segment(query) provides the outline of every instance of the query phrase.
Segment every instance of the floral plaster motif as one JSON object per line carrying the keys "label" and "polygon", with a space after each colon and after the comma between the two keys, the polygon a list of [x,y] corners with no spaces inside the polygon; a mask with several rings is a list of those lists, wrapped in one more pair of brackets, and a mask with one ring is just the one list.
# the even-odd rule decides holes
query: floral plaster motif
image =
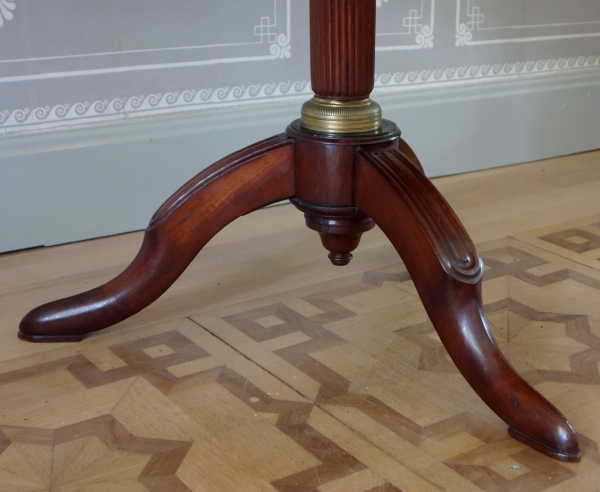
{"label": "floral plaster motif", "polygon": [[290,2],[288,0],[287,4],[288,8],[287,21],[287,33],[278,34],[272,30],[277,28],[277,15],[276,2],[275,5],[274,20],[272,21],[270,17],[266,16],[261,17],[260,24],[254,26],[254,35],[259,38],[262,44],[266,39],[270,45],[269,52],[276,58],[291,58],[291,48],[290,44],[291,32],[290,9]]}
{"label": "floral plaster motif", "polygon": [[[399,30],[391,32],[378,33],[379,40],[381,41],[383,35],[387,39],[400,39],[399,44],[389,43],[389,41],[377,46],[376,51],[386,51],[416,49],[424,49],[433,48],[434,30],[435,0],[429,0],[426,4],[425,0],[421,0],[420,7],[414,8],[410,8],[407,15],[403,15],[402,20],[398,19],[397,24]],[[381,8],[386,4],[393,5],[389,0],[376,0],[376,7]],[[404,42],[406,37],[410,37],[412,42],[408,43]],[[391,17],[399,16],[401,14],[396,14]]]}
{"label": "floral plaster motif", "polygon": [[[600,20],[595,16],[563,19],[557,18],[555,22],[545,23],[529,22],[525,21],[525,25],[518,25],[504,24],[502,18],[483,10],[474,0],[457,0],[456,10],[455,43],[457,47],[511,43],[538,42],[542,41],[600,37]],[[550,2],[540,2],[537,19],[545,19],[551,9]],[[571,9],[575,15],[578,9],[574,2],[570,2]],[[582,0],[581,4],[588,3]]]}
{"label": "floral plaster motif", "polygon": [[14,17],[13,11],[17,8],[13,0],[0,0],[0,28],[4,27],[5,20],[8,21],[12,20]]}

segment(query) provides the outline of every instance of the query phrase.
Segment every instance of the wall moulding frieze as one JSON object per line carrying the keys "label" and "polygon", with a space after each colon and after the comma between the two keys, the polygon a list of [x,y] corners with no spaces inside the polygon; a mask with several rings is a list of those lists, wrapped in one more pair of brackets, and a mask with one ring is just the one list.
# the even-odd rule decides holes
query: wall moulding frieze
{"label": "wall moulding frieze", "polygon": [[[295,51],[293,63],[286,65],[283,78],[283,59],[291,58],[292,22],[292,0],[221,0],[218,8],[208,11],[197,2],[184,2],[176,9],[164,3],[147,0],[121,0],[117,2],[79,2],[75,8],[72,0],[53,0],[52,9],[76,10],[68,15],[57,15],[45,23],[50,8],[47,3],[30,0],[0,0],[0,45],[9,47],[0,51],[0,134],[251,104],[307,98],[311,93],[308,70],[304,73],[300,68],[308,56],[306,47]],[[600,66],[599,55],[554,58],[552,48],[542,52],[530,61],[488,64],[490,50],[476,50],[476,57],[469,50],[454,49],[454,25],[456,21],[456,44],[461,46],[600,36],[600,2],[585,0],[571,0],[568,4],[550,0],[504,0],[502,6],[492,0],[456,0],[456,20],[454,14],[455,3],[438,3],[438,22],[435,26],[436,0],[376,0],[378,15],[377,51],[391,53],[384,56],[386,69],[376,77],[376,87],[381,90],[399,91],[445,83],[454,84],[559,72]],[[40,27],[25,50],[14,33],[31,31],[31,24]],[[495,48],[495,59],[514,59],[514,47]],[[574,54],[598,52],[581,42],[566,51]],[[118,31],[115,26],[121,15],[134,34]],[[302,16],[294,14],[294,29],[304,29]],[[203,65],[222,65],[215,78]],[[449,48],[450,56],[434,47],[434,27],[438,28],[436,48]],[[117,36],[107,36],[104,31],[109,23]],[[420,69],[414,71],[409,64],[417,59]],[[94,9],[106,9],[103,19]],[[198,70],[176,70],[184,67],[202,67]],[[447,39],[448,47],[440,46],[440,39]],[[74,25],[73,15],[85,26]],[[396,66],[407,67],[406,71],[394,71]],[[438,32],[448,33],[451,37],[442,38]],[[254,62],[273,60],[263,65]],[[88,38],[94,41],[82,47]],[[197,29],[200,18],[203,29]],[[60,39],[51,38],[57,32]],[[405,50],[424,50],[410,53]]]}
{"label": "wall moulding frieze", "polygon": [[377,51],[388,51],[409,50],[433,48],[435,7],[435,0],[377,0],[378,16]]}
{"label": "wall moulding frieze", "polygon": [[[312,94],[310,83],[306,80],[293,83],[286,82],[240,87],[184,91],[89,102],[67,103],[60,105],[0,112],[0,134],[136,118],[243,105],[277,101],[305,99]],[[528,76],[557,73],[583,69],[600,68],[600,55],[587,56],[508,63],[491,64],[380,74],[376,75],[375,88],[382,90],[401,90],[448,83],[453,84],[511,78],[517,79]]]}
{"label": "wall moulding frieze", "polygon": [[573,0],[561,3],[553,2],[532,2],[526,3],[522,0],[504,0],[499,11],[498,3],[493,0],[456,0],[455,46],[466,46],[532,42],[596,37],[600,36],[600,4],[586,0]]}
{"label": "wall moulding frieze", "polygon": [[299,81],[293,83],[285,82],[260,85],[229,87],[214,89],[191,90],[118,98],[111,100],[102,100],[60,104],[52,107],[48,106],[20,109],[10,112],[6,110],[0,112],[0,134],[13,132],[37,130],[66,126],[96,123],[142,117],[226,107],[297,98],[305,98],[312,94],[309,81]]}
{"label": "wall moulding frieze", "polygon": [[429,85],[447,82],[453,83],[463,81],[476,81],[491,80],[501,78],[520,77],[530,75],[548,74],[572,70],[600,67],[600,55],[584,56],[508,63],[488,64],[406,72],[386,73],[376,75],[375,88],[394,88],[399,89],[403,87],[412,88],[419,85]]}

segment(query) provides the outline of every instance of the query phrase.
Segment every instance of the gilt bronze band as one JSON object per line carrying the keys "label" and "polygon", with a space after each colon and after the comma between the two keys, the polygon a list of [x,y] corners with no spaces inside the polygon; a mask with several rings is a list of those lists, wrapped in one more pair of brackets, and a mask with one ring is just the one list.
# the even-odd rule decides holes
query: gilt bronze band
{"label": "gilt bronze band", "polygon": [[330,100],[314,97],[303,105],[301,115],[302,126],[307,130],[327,134],[352,134],[374,132],[382,127],[382,115],[381,106],[369,98],[356,101],[346,101]]}

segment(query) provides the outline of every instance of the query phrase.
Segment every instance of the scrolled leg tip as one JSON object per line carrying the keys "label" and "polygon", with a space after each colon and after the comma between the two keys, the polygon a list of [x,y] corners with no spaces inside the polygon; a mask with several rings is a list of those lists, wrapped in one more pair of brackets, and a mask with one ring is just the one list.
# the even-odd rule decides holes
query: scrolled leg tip
{"label": "scrolled leg tip", "polygon": [[568,438],[561,439],[556,446],[551,447],[541,443],[533,439],[511,427],[509,427],[508,432],[512,438],[529,446],[537,451],[542,453],[552,458],[562,462],[576,463],[581,461],[582,454],[579,448],[579,443],[577,437],[574,432],[570,432]]}

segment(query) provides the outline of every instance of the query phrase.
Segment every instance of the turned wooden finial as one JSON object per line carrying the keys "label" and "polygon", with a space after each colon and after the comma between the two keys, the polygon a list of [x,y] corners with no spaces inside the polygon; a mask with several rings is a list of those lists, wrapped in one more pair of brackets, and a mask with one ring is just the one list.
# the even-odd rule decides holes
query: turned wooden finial
{"label": "turned wooden finial", "polygon": [[302,111],[302,125],[307,129],[323,133],[356,133],[371,132],[380,128],[382,123],[381,107],[368,98],[374,87],[376,8],[375,0],[310,0],[311,55],[311,72],[312,88],[315,93],[315,98],[305,104]]}

